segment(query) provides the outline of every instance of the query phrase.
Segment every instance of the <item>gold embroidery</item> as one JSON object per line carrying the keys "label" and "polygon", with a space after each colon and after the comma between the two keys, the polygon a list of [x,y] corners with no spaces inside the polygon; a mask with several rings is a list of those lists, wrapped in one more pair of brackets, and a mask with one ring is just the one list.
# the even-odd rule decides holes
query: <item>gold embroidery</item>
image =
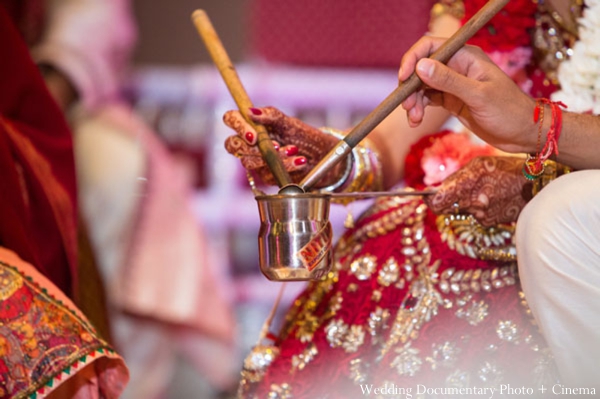
{"label": "gold embroidery", "polygon": [[295,372],[297,370],[303,370],[305,366],[313,360],[318,353],[318,349],[314,343],[311,343],[301,354],[292,356],[292,372]]}
{"label": "gold embroidery", "polygon": [[459,294],[466,292],[478,292],[482,291],[489,292],[493,289],[497,289],[516,284],[518,277],[517,266],[515,262],[508,265],[489,269],[460,270],[456,271],[455,268],[448,268],[440,275],[438,284],[440,291],[446,294],[450,293]]}
{"label": "gold embroidery", "polygon": [[437,226],[440,233],[442,241],[446,243],[451,249],[463,255],[476,259],[503,261],[512,261],[516,260],[516,249],[513,241],[514,225],[502,225],[486,228],[479,224],[472,215],[439,215],[436,220]]}
{"label": "gold embroidery", "polygon": [[350,379],[357,385],[367,382],[367,374],[365,370],[369,364],[363,363],[362,359],[354,359],[350,361]]}
{"label": "gold embroidery", "polygon": [[0,300],[4,301],[9,298],[19,289],[23,286],[23,279],[19,273],[7,267],[3,267],[0,271]]}
{"label": "gold embroidery", "polygon": [[342,347],[345,351],[349,353],[357,351],[359,347],[363,345],[364,343],[365,334],[363,326],[359,325],[348,325],[339,319],[337,320],[332,320],[325,328],[326,338],[332,348]]}
{"label": "gold embroidery", "polygon": [[460,353],[461,353],[461,349],[457,347],[454,343],[447,341],[442,344],[438,345],[434,345],[433,350],[431,356],[424,359],[431,365],[431,369],[435,370],[442,367],[450,369],[454,367]]}
{"label": "gold embroidery", "polygon": [[268,395],[268,399],[289,399],[293,398],[291,387],[286,383],[280,385],[274,384],[271,385],[271,389]]}
{"label": "gold embroidery", "polygon": [[390,366],[396,369],[396,372],[401,376],[408,376],[412,377],[417,374],[420,370],[423,363],[422,359],[419,356],[419,350],[411,347],[409,342],[402,347],[396,348],[395,351],[396,355],[393,360]]}
{"label": "gold embroidery", "polygon": [[368,321],[368,325],[367,329],[371,336],[371,341],[374,346],[383,339],[383,330],[388,329],[387,323],[390,316],[390,313],[388,309],[382,309],[381,307],[377,307],[374,312],[371,312]]}
{"label": "gold embroidery", "polygon": [[458,318],[465,319],[470,325],[474,326],[478,325],[485,320],[488,315],[488,310],[489,306],[486,302],[482,300],[478,301],[471,301],[472,295],[470,294],[463,298],[457,300],[458,309],[455,314]]}
{"label": "gold embroidery", "polygon": [[367,254],[358,258],[351,262],[350,267],[350,272],[355,275],[358,280],[364,281],[369,279],[376,268],[377,264],[377,257]]}
{"label": "gold embroidery", "polygon": [[248,383],[255,383],[261,381],[267,369],[274,360],[279,354],[279,348],[272,346],[262,345],[258,345],[253,348],[251,352],[244,361],[243,368],[241,374],[244,382],[241,384]]}
{"label": "gold embroidery", "polygon": [[438,307],[443,304],[442,298],[440,294],[435,288],[435,277],[437,270],[441,263],[441,260],[436,260],[433,265],[428,266],[428,262],[418,266],[419,277],[413,283],[407,296],[401,304],[392,327],[392,330],[388,339],[381,349],[380,359],[393,347],[399,343],[405,344],[409,339],[416,339],[423,324],[431,320],[438,312]]}
{"label": "gold embroidery", "polygon": [[519,329],[516,323],[510,320],[502,320],[498,322],[496,332],[501,340],[517,344],[519,343]]}

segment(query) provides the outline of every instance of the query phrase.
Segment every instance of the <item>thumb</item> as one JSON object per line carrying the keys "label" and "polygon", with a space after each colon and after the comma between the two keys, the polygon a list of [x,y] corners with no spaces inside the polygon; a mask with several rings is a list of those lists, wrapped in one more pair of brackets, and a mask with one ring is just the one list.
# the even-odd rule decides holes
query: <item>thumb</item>
{"label": "thumb", "polygon": [[433,89],[451,94],[461,99],[466,96],[469,91],[472,83],[470,79],[460,74],[438,61],[426,58],[423,58],[417,63],[416,72],[423,83]]}

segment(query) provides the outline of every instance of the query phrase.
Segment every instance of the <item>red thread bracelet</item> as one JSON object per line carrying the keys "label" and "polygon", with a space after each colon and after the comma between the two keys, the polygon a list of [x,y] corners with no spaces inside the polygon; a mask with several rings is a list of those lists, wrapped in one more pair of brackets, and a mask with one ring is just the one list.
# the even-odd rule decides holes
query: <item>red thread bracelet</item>
{"label": "red thread bracelet", "polygon": [[[526,178],[530,180],[534,180],[541,176],[544,172],[544,162],[554,153],[558,155],[558,142],[562,129],[562,112],[561,108],[568,108],[563,102],[554,102],[544,98],[540,98],[536,100],[536,106],[534,110],[534,122],[538,123],[538,132],[537,153],[533,156],[529,154],[523,168],[523,173]],[[551,124],[547,134],[546,143],[540,152],[541,137],[541,133],[544,116],[544,107],[547,103],[550,107],[551,111]]]}

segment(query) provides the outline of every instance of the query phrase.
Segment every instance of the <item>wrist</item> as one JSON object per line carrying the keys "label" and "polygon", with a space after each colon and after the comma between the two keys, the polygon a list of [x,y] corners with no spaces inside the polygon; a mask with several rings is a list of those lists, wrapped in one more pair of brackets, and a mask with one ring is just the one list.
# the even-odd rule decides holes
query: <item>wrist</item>
{"label": "wrist", "polygon": [[538,107],[538,102],[534,99],[530,99],[527,112],[525,114],[527,117],[527,121],[524,125],[525,127],[524,131],[521,135],[521,140],[519,140],[521,147],[519,152],[532,154],[536,154],[540,150],[540,146],[544,144],[540,141],[546,137],[542,135],[550,128],[551,120],[550,116],[551,114],[550,109],[545,103]]}
{"label": "wrist", "polygon": [[[380,159],[375,147],[368,139],[363,139],[363,141],[352,150],[351,154],[347,157],[345,162],[341,162],[338,166],[337,173],[338,178],[328,186],[321,188],[321,191],[328,192],[344,192],[349,193],[353,192],[380,191],[383,187],[382,183],[383,179]],[[341,132],[328,128],[323,128],[320,130],[341,140],[344,136]],[[342,202],[347,202],[347,200],[339,200]]]}

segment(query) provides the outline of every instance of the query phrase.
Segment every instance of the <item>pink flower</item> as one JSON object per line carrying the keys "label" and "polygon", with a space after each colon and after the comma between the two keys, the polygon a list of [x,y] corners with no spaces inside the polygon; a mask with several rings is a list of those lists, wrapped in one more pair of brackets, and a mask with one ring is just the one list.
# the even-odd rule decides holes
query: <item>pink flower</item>
{"label": "pink flower", "polygon": [[453,133],[442,136],[438,139],[429,147],[424,150],[421,160],[421,167],[425,174],[423,181],[426,185],[434,185],[440,183],[446,178],[458,170],[472,159],[478,156],[495,155],[497,151],[492,147],[486,144],[477,144],[472,141],[468,133]]}
{"label": "pink flower", "polygon": [[487,54],[494,63],[508,75],[513,78],[529,64],[531,60],[532,51],[530,48],[518,47],[509,51],[494,51],[487,53]]}
{"label": "pink flower", "polygon": [[459,169],[461,166],[456,159],[445,157],[432,156],[422,159],[422,167],[425,172],[424,183],[429,186],[442,182],[447,177]]}

